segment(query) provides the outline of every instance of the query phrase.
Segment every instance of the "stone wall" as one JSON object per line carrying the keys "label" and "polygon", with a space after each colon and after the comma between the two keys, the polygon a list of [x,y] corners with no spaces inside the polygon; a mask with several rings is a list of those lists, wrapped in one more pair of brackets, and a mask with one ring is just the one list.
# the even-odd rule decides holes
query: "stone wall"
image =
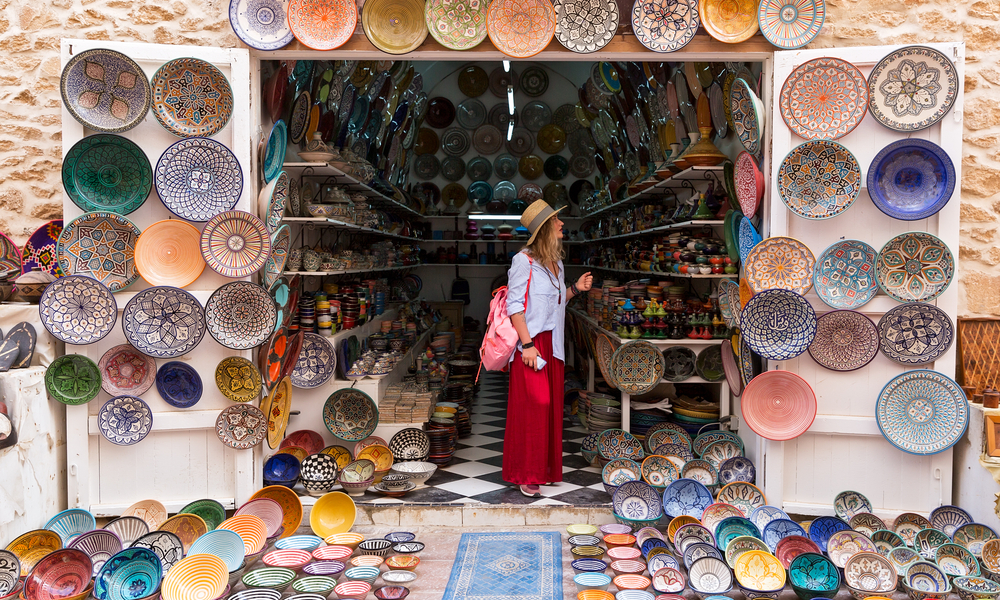
{"label": "stone wall", "polygon": [[[60,158],[59,49],[61,37],[231,47],[238,45],[227,18],[228,0],[160,0],[0,0],[0,227],[0,231],[9,232],[19,244],[43,222],[61,214]],[[827,19],[823,31],[811,47],[899,44],[965,40],[967,46],[965,88],[965,124],[961,194],[962,240],[960,250],[960,314],[965,315],[1000,315],[1000,246],[998,242],[1000,208],[1000,0],[827,0]]]}

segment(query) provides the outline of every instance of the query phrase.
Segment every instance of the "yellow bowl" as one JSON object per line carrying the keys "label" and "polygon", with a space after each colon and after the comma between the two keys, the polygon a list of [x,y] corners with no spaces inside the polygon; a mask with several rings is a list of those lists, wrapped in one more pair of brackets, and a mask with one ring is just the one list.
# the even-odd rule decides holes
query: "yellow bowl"
{"label": "yellow bowl", "polygon": [[419,565],[420,561],[419,557],[412,555],[402,554],[390,556],[385,562],[390,570],[400,570],[413,571]]}
{"label": "yellow bowl", "polygon": [[336,533],[325,538],[325,542],[330,545],[336,545],[349,547],[353,550],[365,539],[362,534],[351,532],[345,532],[343,533]]}
{"label": "yellow bowl", "polygon": [[327,538],[333,535],[350,531],[356,519],[356,507],[354,501],[347,494],[338,491],[325,494],[316,501],[310,513],[310,524],[314,533],[320,537]]}

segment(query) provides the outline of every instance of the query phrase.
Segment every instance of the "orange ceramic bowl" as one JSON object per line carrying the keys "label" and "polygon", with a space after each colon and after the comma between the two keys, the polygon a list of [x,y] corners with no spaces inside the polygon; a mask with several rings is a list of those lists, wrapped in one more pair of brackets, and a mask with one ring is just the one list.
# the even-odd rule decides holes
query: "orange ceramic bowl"
{"label": "orange ceramic bowl", "polygon": [[577,596],[577,600],[614,600],[615,596],[611,593],[607,591],[594,589],[584,590],[579,592]]}
{"label": "orange ceramic bowl", "polygon": [[624,546],[631,546],[635,544],[636,540],[635,536],[628,534],[612,534],[604,536],[603,540],[608,549]]}
{"label": "orange ceramic bowl", "polygon": [[652,582],[649,578],[640,575],[632,574],[624,574],[616,576],[613,580],[613,584],[620,590],[632,589],[637,590],[645,590],[649,588]]}
{"label": "orange ceramic bowl", "polygon": [[412,555],[394,555],[385,560],[385,564],[392,570],[400,570],[413,571],[419,565],[420,561],[419,557]]}
{"label": "orange ceramic bowl", "polygon": [[345,532],[343,533],[336,533],[325,538],[325,542],[330,545],[335,545],[344,546],[354,550],[365,539],[363,535],[352,532]]}
{"label": "orange ceramic bowl", "polygon": [[362,555],[351,558],[349,562],[351,566],[370,566],[379,567],[385,560],[382,556],[368,555]]}

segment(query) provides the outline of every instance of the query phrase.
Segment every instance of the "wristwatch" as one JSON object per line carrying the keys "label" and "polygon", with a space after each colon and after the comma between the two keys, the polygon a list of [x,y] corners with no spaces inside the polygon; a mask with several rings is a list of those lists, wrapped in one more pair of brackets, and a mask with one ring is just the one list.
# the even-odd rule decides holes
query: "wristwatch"
{"label": "wristwatch", "polygon": [[532,340],[527,343],[522,343],[522,349],[527,349],[534,348],[534,344]]}

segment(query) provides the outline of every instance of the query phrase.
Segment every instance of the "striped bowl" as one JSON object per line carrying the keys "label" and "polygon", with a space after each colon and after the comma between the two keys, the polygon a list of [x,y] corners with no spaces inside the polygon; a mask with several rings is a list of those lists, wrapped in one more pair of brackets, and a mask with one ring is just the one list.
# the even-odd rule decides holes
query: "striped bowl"
{"label": "striped bowl", "polygon": [[264,555],[263,560],[264,564],[270,567],[284,567],[298,571],[312,560],[312,556],[310,552],[303,550],[298,550],[290,549],[288,550],[274,550]]}
{"label": "striped bowl", "polygon": [[372,584],[362,581],[347,581],[339,584],[334,588],[334,593],[341,598],[364,598],[372,589]]}
{"label": "striped bowl", "polygon": [[646,568],[646,564],[643,562],[635,560],[618,560],[611,563],[610,566],[613,572],[617,575],[624,575],[628,574],[639,575],[644,572]]}
{"label": "striped bowl", "polygon": [[639,549],[632,547],[612,547],[607,552],[607,557],[613,561],[622,560],[637,560],[642,554]]}
{"label": "striped bowl", "polygon": [[267,528],[265,523],[260,517],[253,515],[245,514],[243,515],[237,515],[225,521],[219,525],[218,529],[227,529],[236,532],[243,540],[245,551],[248,556],[260,552],[264,547],[267,537]]}
{"label": "striped bowl", "polygon": [[382,556],[368,555],[360,555],[350,559],[349,564],[352,566],[367,566],[378,567],[382,565],[385,560]]}
{"label": "striped bowl", "polygon": [[328,600],[328,596],[326,594],[308,593],[304,593],[300,594],[297,594],[287,597],[286,600]]}
{"label": "striped bowl", "polygon": [[103,528],[114,533],[122,540],[123,547],[129,546],[138,539],[149,532],[149,526],[145,521],[137,517],[131,516],[123,516],[109,522]]}
{"label": "striped bowl", "polygon": [[311,552],[318,549],[323,540],[321,537],[310,535],[294,535],[278,540],[275,544],[275,548],[283,550],[290,549],[305,550]]}
{"label": "striped bowl", "polygon": [[218,598],[225,590],[228,579],[228,572],[225,562],[217,556],[208,554],[199,554],[184,558],[172,566],[163,580],[161,587],[161,595],[164,600],[212,600]]}
{"label": "striped bowl", "polygon": [[244,564],[245,556],[245,548],[242,538],[234,531],[227,529],[217,529],[204,534],[193,543],[188,552],[188,556],[204,554],[216,555],[226,563],[228,573],[234,571]]}
{"label": "striped bowl", "polygon": [[595,589],[588,589],[578,592],[577,599],[580,600],[615,600],[615,595],[605,590]]}
{"label": "striped bowl", "polygon": [[326,560],[313,562],[303,567],[302,571],[309,575],[320,575],[330,577],[337,580],[347,566],[344,562],[337,560]]}
{"label": "striped bowl", "polygon": [[93,564],[93,575],[97,575],[101,568],[108,559],[122,550],[123,544],[119,536],[110,531],[100,529],[87,532],[75,538],[67,547],[80,549],[90,557]]}
{"label": "striped bowl", "polygon": [[419,557],[412,555],[394,555],[385,560],[385,565],[391,570],[401,570],[412,571],[419,565],[420,561]]}
{"label": "striped bowl", "polygon": [[245,503],[236,511],[235,515],[253,515],[262,519],[267,527],[267,537],[271,537],[275,535],[282,526],[284,515],[280,504],[275,500],[268,498],[258,498]]}
{"label": "striped bowl", "polygon": [[345,560],[353,554],[353,548],[346,546],[331,545],[315,549],[312,553],[313,558],[320,561],[333,560]]}
{"label": "striped bowl", "polygon": [[377,567],[360,566],[358,567],[351,567],[345,571],[344,576],[350,581],[364,581],[373,585],[380,573],[380,569]]}
{"label": "striped bowl", "polygon": [[242,581],[245,586],[249,588],[271,588],[283,592],[296,576],[296,572],[288,568],[276,567],[270,567],[253,570],[247,573],[243,576]]}
{"label": "striped bowl", "polygon": [[311,593],[327,595],[337,586],[337,581],[334,577],[320,576],[309,576],[300,578],[294,581],[291,588],[296,592],[301,593]]}
{"label": "striped bowl", "polygon": [[358,548],[362,554],[376,556],[386,556],[393,544],[389,541],[384,539],[371,539],[361,542],[358,546]]}
{"label": "striped bowl", "polygon": [[58,513],[47,522],[44,528],[55,532],[61,537],[64,545],[67,544],[78,536],[96,528],[96,520],[93,514],[86,510],[82,509],[70,509]]}
{"label": "striped bowl", "polygon": [[581,573],[574,576],[574,582],[576,585],[578,593],[590,589],[607,590],[611,583],[612,577],[602,573]]}
{"label": "striped bowl", "polygon": [[364,536],[358,533],[350,532],[344,532],[331,535],[325,538],[325,542],[330,545],[337,545],[349,547],[353,550],[364,540]]}
{"label": "striped bowl", "polygon": [[613,584],[620,590],[647,590],[651,585],[651,580],[647,577],[634,574],[623,574],[616,576],[613,580]]}
{"label": "striped bowl", "polygon": [[230,596],[229,600],[280,600],[282,594],[276,590],[265,588],[250,588],[236,593]]}

